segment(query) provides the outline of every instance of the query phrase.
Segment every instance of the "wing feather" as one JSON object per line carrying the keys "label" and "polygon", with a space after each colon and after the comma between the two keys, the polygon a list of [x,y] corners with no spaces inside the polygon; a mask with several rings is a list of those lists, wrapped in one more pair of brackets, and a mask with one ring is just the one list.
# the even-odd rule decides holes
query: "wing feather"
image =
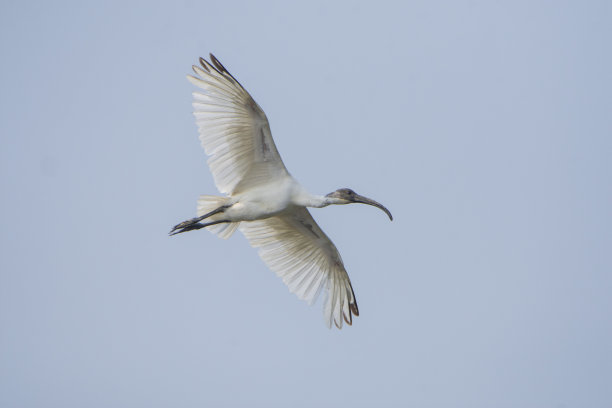
{"label": "wing feather", "polygon": [[350,280],[336,247],[315,222],[308,210],[303,207],[294,207],[291,211],[271,218],[240,223],[239,228],[253,247],[259,248],[259,255],[264,261],[284,282],[292,293],[311,304],[316,300],[321,290],[325,289],[326,293],[324,316],[329,327],[333,324],[341,329],[344,321],[351,326],[353,315],[359,316],[357,304]]}
{"label": "wing feather", "polygon": [[191,83],[205,91],[193,93],[193,108],[200,135],[201,144],[209,158],[208,163],[216,185],[220,192],[231,195],[242,191],[247,185],[251,188],[274,179],[289,175],[276,148],[266,115],[250,95],[211,53],[211,63],[200,57],[200,66],[193,66],[193,70],[196,75],[187,77]]}

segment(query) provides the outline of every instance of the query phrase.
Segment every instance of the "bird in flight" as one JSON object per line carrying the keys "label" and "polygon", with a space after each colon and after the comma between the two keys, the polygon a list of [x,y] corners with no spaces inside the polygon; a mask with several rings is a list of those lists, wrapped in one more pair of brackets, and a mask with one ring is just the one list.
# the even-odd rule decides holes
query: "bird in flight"
{"label": "bird in flight", "polygon": [[170,235],[206,228],[224,239],[229,238],[236,229],[240,229],[252,246],[259,249],[260,257],[298,297],[312,304],[323,289],[326,294],[324,317],[329,328],[332,324],[341,329],[344,321],[351,326],[353,316],[360,315],[351,283],[339,253],[335,246],[314,220],[307,207],[321,208],[334,204],[362,203],[377,207],[383,211],[393,220],[390,211],[381,204],[344,187],[324,196],[310,194],[288,172],[276,148],[265,113],[250,95],[216,58],[210,53],[210,62],[200,57],[200,66],[192,66],[196,75],[187,77],[190,82],[205,92],[193,92],[193,106],[202,146],[209,157],[208,163],[218,190],[227,196],[200,195],[197,207],[198,217],[179,223],[171,230]]}

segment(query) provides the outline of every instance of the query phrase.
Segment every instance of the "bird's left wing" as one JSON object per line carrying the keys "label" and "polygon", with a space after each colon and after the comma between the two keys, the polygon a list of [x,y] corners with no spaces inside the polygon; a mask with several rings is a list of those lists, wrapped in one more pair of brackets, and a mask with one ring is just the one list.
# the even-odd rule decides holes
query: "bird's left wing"
{"label": "bird's left wing", "polygon": [[312,304],[322,289],[326,290],[326,299],[324,309],[326,324],[331,327],[332,321],[338,328],[342,328],[343,320],[351,326],[353,315],[359,316],[357,304],[350,280],[336,247],[316,223],[307,209],[303,207],[295,207],[289,211],[270,218],[241,223],[239,228],[253,247],[259,248],[259,255],[264,261],[285,283],[291,292]]}
{"label": "bird's left wing", "polygon": [[200,66],[192,66],[197,76],[188,76],[189,81],[206,92],[194,92],[194,113],[199,130],[201,143],[209,157],[208,163],[217,187],[222,193],[231,194],[238,193],[244,188],[250,188],[289,174],[284,165],[273,140],[266,115],[250,95],[211,53],[211,63],[200,57]]}

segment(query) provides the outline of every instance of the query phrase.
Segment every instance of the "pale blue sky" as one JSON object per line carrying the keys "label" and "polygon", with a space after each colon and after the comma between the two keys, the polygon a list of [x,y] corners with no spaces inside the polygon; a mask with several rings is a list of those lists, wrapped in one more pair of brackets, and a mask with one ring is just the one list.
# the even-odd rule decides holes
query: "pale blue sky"
{"label": "pale blue sky", "polygon": [[[606,1],[535,1],[309,2],[298,5],[287,2],[12,2],[0,5],[0,134],[1,240],[0,267],[0,406],[5,407],[499,407],[609,407],[612,402],[612,60],[612,5]],[[347,186],[388,206],[396,219],[391,224],[378,209],[354,205],[313,211],[313,215],[339,248],[353,282],[362,315],[340,332],[325,328],[320,303],[311,308],[297,299],[263,263],[239,233],[226,242],[203,230],[168,238],[169,227],[194,215],[198,194],[216,194],[191,113],[191,85],[184,79],[192,64],[212,51],[266,110],[279,151],[292,174],[315,194]]]}

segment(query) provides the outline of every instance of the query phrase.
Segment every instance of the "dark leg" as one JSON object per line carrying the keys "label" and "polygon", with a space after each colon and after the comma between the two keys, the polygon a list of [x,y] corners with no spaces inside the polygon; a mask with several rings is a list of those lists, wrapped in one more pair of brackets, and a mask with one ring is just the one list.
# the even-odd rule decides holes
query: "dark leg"
{"label": "dark leg", "polygon": [[[174,228],[170,231],[170,235],[175,235],[171,233],[180,229],[185,229],[185,228],[198,223],[204,219],[221,212],[230,207],[230,205],[225,205],[227,206],[222,206],[214,210],[199,217],[193,218],[189,220],[180,223],[173,227]],[[187,230],[181,231],[182,232],[189,231]],[[198,227],[194,229],[199,229]]]}
{"label": "dark leg", "polygon": [[170,236],[189,231],[193,230],[197,230],[206,227],[222,223],[228,223],[232,221],[226,220],[222,220],[220,221],[216,221],[208,223],[193,223],[186,226],[178,230],[176,230],[180,228],[175,227],[169,234]]}

